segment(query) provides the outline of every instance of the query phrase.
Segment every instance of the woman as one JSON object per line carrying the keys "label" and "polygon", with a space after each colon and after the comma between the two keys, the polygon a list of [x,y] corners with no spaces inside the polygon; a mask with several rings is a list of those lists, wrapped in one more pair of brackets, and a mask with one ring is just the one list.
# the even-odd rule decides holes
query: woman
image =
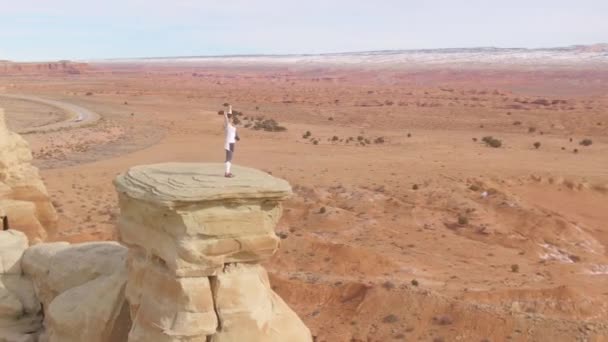
{"label": "woman", "polygon": [[234,154],[236,141],[240,140],[236,131],[237,119],[232,113],[232,109],[231,105],[228,105],[228,110],[223,110],[224,117],[225,139],[225,144],[224,146],[226,154],[225,163],[225,177],[230,178],[235,177],[231,172],[231,166],[233,155]]}

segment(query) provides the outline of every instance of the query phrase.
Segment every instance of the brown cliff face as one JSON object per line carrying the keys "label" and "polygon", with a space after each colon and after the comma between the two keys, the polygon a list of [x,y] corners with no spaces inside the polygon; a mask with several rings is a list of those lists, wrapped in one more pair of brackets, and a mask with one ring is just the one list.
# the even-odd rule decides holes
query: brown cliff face
{"label": "brown cliff face", "polygon": [[88,69],[88,64],[68,61],[46,62],[41,62],[23,63],[7,61],[0,61],[0,75],[55,75],[78,74],[82,73]]}

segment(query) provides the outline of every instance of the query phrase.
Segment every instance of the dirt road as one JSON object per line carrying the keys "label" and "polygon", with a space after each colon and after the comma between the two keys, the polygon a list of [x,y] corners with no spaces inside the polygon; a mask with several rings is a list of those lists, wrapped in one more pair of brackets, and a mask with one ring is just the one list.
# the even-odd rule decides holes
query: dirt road
{"label": "dirt road", "polygon": [[86,125],[96,122],[100,117],[100,115],[87,109],[73,104],[29,95],[4,94],[0,94],[0,97],[36,102],[57,108],[69,114],[68,119],[41,126],[33,127],[28,127],[18,132],[22,134],[46,132],[58,130],[64,128],[80,127]]}

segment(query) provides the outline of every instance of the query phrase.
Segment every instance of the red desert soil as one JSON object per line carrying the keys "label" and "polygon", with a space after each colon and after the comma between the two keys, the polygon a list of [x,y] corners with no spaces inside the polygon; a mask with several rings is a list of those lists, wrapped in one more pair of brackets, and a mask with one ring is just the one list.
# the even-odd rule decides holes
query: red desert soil
{"label": "red desert soil", "polygon": [[[79,241],[115,238],[116,200],[111,182],[115,175],[133,165],[169,161],[223,161],[220,104],[229,101],[243,114],[235,161],[243,165],[259,168],[290,181],[295,191],[277,228],[283,242],[279,253],[267,263],[275,290],[289,303],[311,329],[317,341],[608,341],[608,76],[606,70],[546,69],[539,71],[512,69],[489,70],[421,69],[383,69],[273,66],[255,67],[105,64],[88,66],[81,71],[61,74],[2,76],[4,93],[31,95],[79,105],[101,115],[101,120],[89,126],[26,135],[61,218],[58,240]],[[1,102],[14,128],[58,120],[63,115],[41,105],[5,100]],[[284,133],[251,129],[263,119],[273,119],[287,129]],[[481,139],[487,135],[501,140],[501,148],[488,147]],[[590,146],[579,145],[584,138],[593,140]]]}

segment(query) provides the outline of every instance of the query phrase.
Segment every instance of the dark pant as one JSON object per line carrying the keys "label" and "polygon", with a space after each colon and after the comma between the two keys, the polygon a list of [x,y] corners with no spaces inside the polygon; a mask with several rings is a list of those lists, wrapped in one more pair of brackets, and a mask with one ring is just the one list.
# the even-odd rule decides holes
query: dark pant
{"label": "dark pant", "polygon": [[235,147],[235,145],[234,143],[230,143],[229,146],[230,149],[229,150],[225,150],[226,152],[226,162],[231,162],[232,160]]}

